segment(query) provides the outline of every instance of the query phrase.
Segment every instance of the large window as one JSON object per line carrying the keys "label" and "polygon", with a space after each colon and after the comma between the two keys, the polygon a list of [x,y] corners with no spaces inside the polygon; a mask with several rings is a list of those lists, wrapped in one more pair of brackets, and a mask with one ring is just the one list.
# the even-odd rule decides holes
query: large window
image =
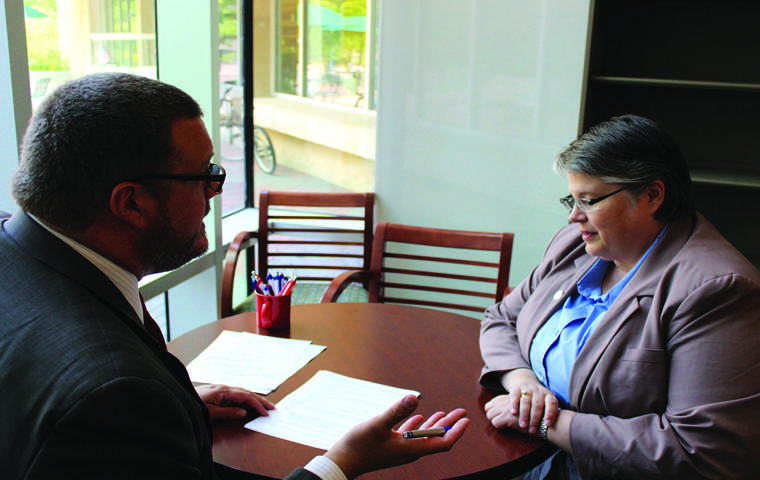
{"label": "large window", "polygon": [[[377,66],[377,0],[253,0],[252,56],[253,120],[257,131],[264,130],[270,139],[276,159],[276,168],[272,171],[254,161],[247,181],[254,180],[253,199],[262,190],[340,191],[366,192],[374,190],[375,152],[375,81]],[[264,142],[254,136],[255,150]]]}
{"label": "large window", "polygon": [[24,9],[33,107],[37,106],[43,97],[61,83],[88,73],[111,70],[125,71],[156,78],[155,10],[153,0],[24,0]]}
{"label": "large window", "polygon": [[276,59],[276,92],[310,98],[341,105],[374,109],[375,41],[375,27],[373,2],[369,0],[279,0],[276,21],[277,44]]}
{"label": "large window", "polygon": [[[374,190],[375,94],[377,20],[374,0],[217,0],[219,4],[220,104],[220,125],[218,150],[229,176],[222,197],[222,214],[226,215],[255,204],[261,190],[338,191],[370,191]],[[253,120],[252,133],[244,132],[244,120],[251,111]],[[247,104],[244,92],[249,87],[253,92],[253,105]]]}

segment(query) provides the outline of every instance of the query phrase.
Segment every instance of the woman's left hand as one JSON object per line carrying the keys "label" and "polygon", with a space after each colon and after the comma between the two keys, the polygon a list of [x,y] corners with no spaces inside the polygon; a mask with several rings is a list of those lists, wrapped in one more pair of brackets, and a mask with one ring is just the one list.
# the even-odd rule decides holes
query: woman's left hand
{"label": "woman's left hand", "polygon": [[542,420],[549,428],[555,423],[559,412],[559,404],[555,395],[549,390],[542,386],[534,384],[525,384],[518,390],[514,390],[507,394],[497,396],[485,404],[486,416],[496,428],[511,428],[534,436],[538,434]]}
{"label": "woman's left hand", "polygon": [[250,391],[240,388],[221,385],[205,385],[196,387],[196,391],[207,407],[212,420],[229,419],[238,419],[246,417],[249,413],[253,413],[263,416],[267,416],[269,410],[275,409],[275,405],[271,402]]}

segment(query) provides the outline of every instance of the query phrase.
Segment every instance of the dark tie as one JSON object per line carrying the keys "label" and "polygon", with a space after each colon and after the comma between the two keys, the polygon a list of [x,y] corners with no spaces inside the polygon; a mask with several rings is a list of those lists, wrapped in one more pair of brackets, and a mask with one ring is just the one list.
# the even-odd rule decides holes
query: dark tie
{"label": "dark tie", "polygon": [[143,309],[143,321],[145,328],[150,335],[154,337],[158,344],[165,350],[167,349],[164,337],[158,325],[149,313],[141,294],[140,297]]}

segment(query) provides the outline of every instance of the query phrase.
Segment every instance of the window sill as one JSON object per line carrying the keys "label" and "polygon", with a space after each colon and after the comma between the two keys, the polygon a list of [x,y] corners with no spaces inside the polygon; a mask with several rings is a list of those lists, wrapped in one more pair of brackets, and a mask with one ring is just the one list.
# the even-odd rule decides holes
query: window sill
{"label": "window sill", "polygon": [[268,129],[368,159],[374,159],[375,133],[375,112],[288,96],[254,98],[254,123]]}

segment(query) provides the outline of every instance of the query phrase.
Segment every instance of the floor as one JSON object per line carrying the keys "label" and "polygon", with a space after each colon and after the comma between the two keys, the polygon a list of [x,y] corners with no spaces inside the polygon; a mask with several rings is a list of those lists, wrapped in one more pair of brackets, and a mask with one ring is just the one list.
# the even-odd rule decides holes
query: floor
{"label": "floor", "polygon": [[[335,185],[313,176],[278,163],[275,170],[272,174],[264,173],[254,161],[254,185],[255,199],[261,190],[315,191],[322,192],[344,192],[349,191],[341,186]],[[223,215],[243,207],[244,201],[244,184],[245,180],[244,163],[242,156],[242,149],[239,145],[224,143],[221,144],[222,164],[227,172],[227,179],[224,186],[222,197]]]}

